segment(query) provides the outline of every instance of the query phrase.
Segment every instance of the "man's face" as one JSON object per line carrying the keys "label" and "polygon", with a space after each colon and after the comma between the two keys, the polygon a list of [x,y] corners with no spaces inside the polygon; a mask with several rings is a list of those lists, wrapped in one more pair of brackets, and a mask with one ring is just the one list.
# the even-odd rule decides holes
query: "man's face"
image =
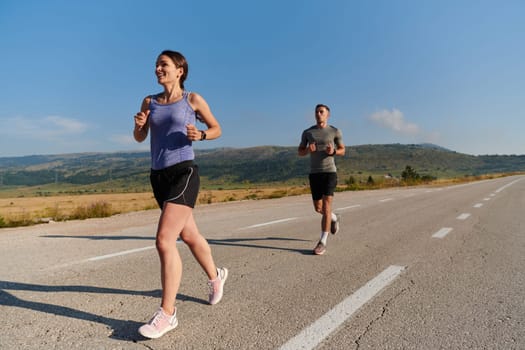
{"label": "man's face", "polygon": [[318,107],[315,112],[315,116],[317,124],[322,124],[326,123],[329,117],[329,112],[326,108],[321,106],[322,107]]}

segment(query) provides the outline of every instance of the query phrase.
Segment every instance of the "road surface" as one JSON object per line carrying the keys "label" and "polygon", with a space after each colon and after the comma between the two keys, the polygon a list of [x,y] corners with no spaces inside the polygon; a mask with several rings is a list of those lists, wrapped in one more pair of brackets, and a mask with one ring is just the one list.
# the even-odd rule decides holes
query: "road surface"
{"label": "road surface", "polygon": [[215,306],[207,305],[207,278],[182,242],[179,246],[184,263],[182,282],[177,302],[179,326],[160,339],[147,341],[137,333],[137,328],[149,319],[159,305],[160,289],[158,257],[154,247],[154,234],[159,211],[155,210],[125,214],[108,218],[45,224],[31,227],[0,230],[0,349],[379,349],[525,349],[525,176],[515,176],[439,188],[424,187],[336,193],[333,207],[343,218],[339,233],[329,236],[326,255],[314,257],[312,250],[319,239],[320,216],[314,212],[309,195],[268,200],[233,202],[198,206],[195,210],[196,222],[209,241],[217,264],[230,269],[223,300]]}

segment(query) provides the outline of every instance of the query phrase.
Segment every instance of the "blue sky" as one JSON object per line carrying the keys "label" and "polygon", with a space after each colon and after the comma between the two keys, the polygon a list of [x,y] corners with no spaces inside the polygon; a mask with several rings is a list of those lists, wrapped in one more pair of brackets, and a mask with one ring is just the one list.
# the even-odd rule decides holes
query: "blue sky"
{"label": "blue sky", "polygon": [[224,130],[221,139],[195,144],[197,148],[244,147],[270,145],[297,146],[302,131],[314,123],[314,107],[318,102],[329,105],[332,111],[330,123],[342,130],[345,145],[399,143],[406,144],[430,142],[465,154],[525,154],[525,1],[410,1],[406,0],[349,1],[163,1],[35,1],[1,0],[0,8],[0,157],[85,152],[106,152],[149,149],[149,141],[139,144],[132,140],[133,117],[146,95],[161,91],[154,74],[156,56],[165,48],[180,51],[187,57],[190,67],[186,88],[205,97]]}

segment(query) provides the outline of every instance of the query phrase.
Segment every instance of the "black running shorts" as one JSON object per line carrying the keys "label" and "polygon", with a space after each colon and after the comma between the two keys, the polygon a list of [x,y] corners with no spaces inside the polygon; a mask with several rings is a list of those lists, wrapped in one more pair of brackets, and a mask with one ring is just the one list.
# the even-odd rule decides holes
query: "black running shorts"
{"label": "black running shorts", "polygon": [[311,194],[313,200],[321,200],[325,196],[333,196],[337,183],[337,173],[333,172],[327,172],[323,173],[313,173],[309,174],[309,179]]}
{"label": "black running shorts", "polygon": [[161,210],[166,202],[183,205],[194,208],[198,195],[200,184],[200,179],[198,171],[198,166],[192,161],[185,161],[164,169],[158,170],[151,169],[150,180],[154,196]]}

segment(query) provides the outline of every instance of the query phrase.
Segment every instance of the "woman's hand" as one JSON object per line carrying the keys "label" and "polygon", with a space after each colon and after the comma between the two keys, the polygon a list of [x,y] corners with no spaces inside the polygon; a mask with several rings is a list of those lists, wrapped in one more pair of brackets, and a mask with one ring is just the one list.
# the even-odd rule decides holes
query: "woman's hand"
{"label": "woman's hand", "polygon": [[198,130],[194,124],[187,124],[186,126],[187,132],[187,136],[189,140],[193,141],[197,141],[201,140],[201,138],[202,134],[200,130]]}
{"label": "woman's hand", "polygon": [[143,130],[141,129],[146,125],[150,112],[150,110],[145,110],[147,111],[143,112],[142,111],[137,113],[134,118],[135,122],[135,128],[139,130]]}

